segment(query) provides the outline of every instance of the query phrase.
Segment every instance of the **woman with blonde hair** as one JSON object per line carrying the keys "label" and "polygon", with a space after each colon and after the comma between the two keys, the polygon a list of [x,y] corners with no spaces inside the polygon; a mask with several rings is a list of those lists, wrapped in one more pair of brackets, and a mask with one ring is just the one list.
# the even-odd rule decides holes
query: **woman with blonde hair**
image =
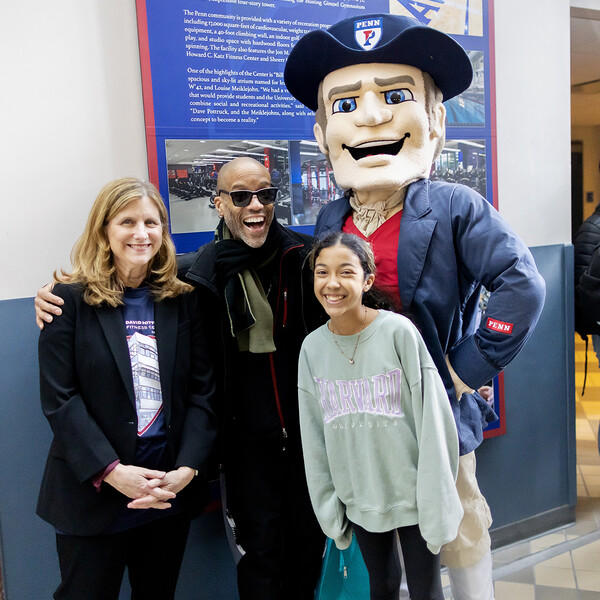
{"label": "woman with blonde hair", "polygon": [[73,248],[71,273],[55,273],[54,293],[63,299],[62,317],[45,326],[39,341],[40,386],[42,407],[54,434],[42,483],[36,512],[55,527],[61,578],[54,599],[117,600],[126,566],[134,599],[161,600],[173,598],[192,516],[198,514],[207,502],[207,462],[216,434],[213,375],[202,318],[192,288],[176,278],[175,249],[169,235],[167,211],[154,185],[132,177],[109,182],[99,193],[91,211],[83,234]]}

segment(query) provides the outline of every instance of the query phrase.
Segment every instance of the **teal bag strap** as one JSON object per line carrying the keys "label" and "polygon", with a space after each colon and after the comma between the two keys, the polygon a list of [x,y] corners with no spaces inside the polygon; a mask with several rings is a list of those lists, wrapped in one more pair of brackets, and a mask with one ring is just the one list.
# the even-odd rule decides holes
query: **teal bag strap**
{"label": "teal bag strap", "polygon": [[339,553],[339,571],[342,573],[344,578],[346,579],[348,575],[348,570],[346,564],[346,562],[344,556],[344,551],[343,551]]}
{"label": "teal bag strap", "polygon": [[346,580],[348,576],[348,568],[352,563],[356,548],[358,548],[356,538],[353,534],[351,545],[345,550],[339,552],[339,571],[341,572]]}

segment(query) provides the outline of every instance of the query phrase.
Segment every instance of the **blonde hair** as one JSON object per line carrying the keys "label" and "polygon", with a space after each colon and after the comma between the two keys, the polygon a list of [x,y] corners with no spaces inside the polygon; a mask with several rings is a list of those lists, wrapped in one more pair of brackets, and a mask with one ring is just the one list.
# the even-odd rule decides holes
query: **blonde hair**
{"label": "blonde hair", "polygon": [[174,297],[192,290],[192,286],[177,279],[177,268],[175,247],[169,234],[167,211],[159,192],[153,184],[134,177],[124,177],[110,182],[103,187],[92,206],[84,231],[75,244],[71,253],[72,271],[68,273],[62,270],[60,274],[54,271],[55,282],[81,283],[85,288],[84,299],[87,304],[95,306],[104,303],[113,307],[123,304],[122,297],[125,286],[118,276],[106,231],[106,226],[111,219],[132,202],[144,198],[151,200],[158,210],[162,227],[162,241],[159,250],[149,263],[147,275],[151,292],[156,301]]}

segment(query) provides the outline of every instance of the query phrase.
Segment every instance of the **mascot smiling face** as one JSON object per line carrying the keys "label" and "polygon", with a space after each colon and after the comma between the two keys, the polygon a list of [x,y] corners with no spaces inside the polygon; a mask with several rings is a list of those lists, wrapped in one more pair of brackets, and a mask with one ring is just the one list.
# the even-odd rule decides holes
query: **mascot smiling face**
{"label": "mascot smiling face", "polygon": [[442,102],[469,88],[472,78],[472,68],[465,50],[446,34],[423,25],[413,19],[395,15],[377,14],[365,17],[345,19],[325,30],[315,30],[302,37],[292,50],[286,62],[284,79],[290,93],[306,106],[316,112],[315,136],[322,150],[330,160],[337,183],[345,189],[352,189],[365,203],[393,193],[416,180],[426,177],[435,158],[443,146],[445,131],[445,109]]}
{"label": "mascot smiling face", "polygon": [[[435,89],[429,77],[427,94],[423,71],[413,66],[386,63],[354,64],[327,74],[320,88],[319,106],[316,114],[317,122],[314,127],[315,137],[323,153],[329,158],[338,184],[343,188],[361,192],[397,189],[428,175],[438,147],[442,145],[444,137],[445,109],[441,101],[441,94],[435,101]],[[428,95],[434,102],[427,102]]]}

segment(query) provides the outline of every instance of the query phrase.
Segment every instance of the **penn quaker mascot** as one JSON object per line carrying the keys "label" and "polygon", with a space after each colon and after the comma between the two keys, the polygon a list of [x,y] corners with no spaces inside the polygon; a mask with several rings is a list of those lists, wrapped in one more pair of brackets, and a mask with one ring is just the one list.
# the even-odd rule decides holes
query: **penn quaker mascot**
{"label": "penn quaker mascot", "polygon": [[[476,391],[501,372],[519,352],[532,332],[543,306],[546,288],[528,249],[488,201],[466,186],[427,179],[433,163],[444,146],[446,111],[443,102],[468,89],[472,79],[472,66],[464,49],[449,36],[407,17],[383,14],[345,19],[325,30],[311,31],[298,41],[287,59],[284,76],[289,92],[309,109],[316,111],[315,138],[332,166],[336,181],[348,193],[321,208],[315,228],[316,236],[335,229],[351,232],[370,241],[376,254],[378,277],[384,291],[393,296],[399,306],[413,314],[445,384],[458,430],[461,457],[457,485],[465,513],[457,539],[442,549],[442,563],[448,566],[454,600],[494,599],[489,532],[492,517],[476,481],[474,451],[483,440],[482,429],[498,417]],[[490,292],[484,319],[479,320],[478,307],[482,285]]]}

